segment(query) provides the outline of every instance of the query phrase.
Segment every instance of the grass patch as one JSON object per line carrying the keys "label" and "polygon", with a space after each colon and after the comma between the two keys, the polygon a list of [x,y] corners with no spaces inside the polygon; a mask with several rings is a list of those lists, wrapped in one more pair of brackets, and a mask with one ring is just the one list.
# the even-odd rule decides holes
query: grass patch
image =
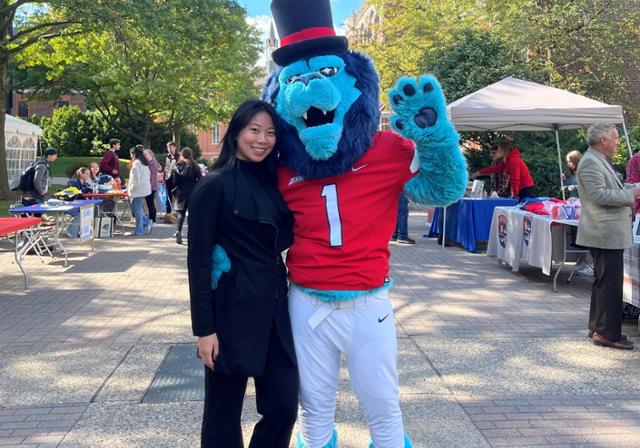
{"label": "grass patch", "polygon": [[15,201],[9,200],[0,200],[0,217],[7,217],[11,216],[9,212],[8,213],[9,206]]}
{"label": "grass patch", "polygon": [[[63,177],[70,178],[79,167],[88,167],[91,162],[95,162],[99,163],[101,159],[100,157],[58,157],[55,162],[50,164],[51,173],[53,177]],[[120,166],[122,175],[127,178],[129,174],[128,164],[129,160],[120,159]]]}

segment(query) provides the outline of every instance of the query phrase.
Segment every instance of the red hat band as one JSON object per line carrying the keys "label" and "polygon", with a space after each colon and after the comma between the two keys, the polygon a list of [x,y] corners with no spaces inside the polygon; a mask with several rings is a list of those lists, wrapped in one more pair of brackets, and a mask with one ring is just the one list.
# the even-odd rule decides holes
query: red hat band
{"label": "red hat band", "polygon": [[323,37],[331,37],[336,36],[335,30],[333,28],[325,27],[316,27],[312,28],[309,28],[290,34],[286,36],[281,39],[281,45],[288,45],[312,39]]}

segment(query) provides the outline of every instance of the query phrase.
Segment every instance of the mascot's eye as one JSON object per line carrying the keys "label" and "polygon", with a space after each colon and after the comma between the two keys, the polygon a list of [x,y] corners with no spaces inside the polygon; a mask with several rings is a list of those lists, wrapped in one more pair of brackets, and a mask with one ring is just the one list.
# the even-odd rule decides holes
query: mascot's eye
{"label": "mascot's eye", "polygon": [[287,84],[291,84],[295,82],[301,78],[301,75],[294,75],[290,77],[286,80]]}
{"label": "mascot's eye", "polygon": [[338,71],[338,68],[336,67],[326,67],[319,70],[319,73],[326,77],[331,77],[335,75]]}

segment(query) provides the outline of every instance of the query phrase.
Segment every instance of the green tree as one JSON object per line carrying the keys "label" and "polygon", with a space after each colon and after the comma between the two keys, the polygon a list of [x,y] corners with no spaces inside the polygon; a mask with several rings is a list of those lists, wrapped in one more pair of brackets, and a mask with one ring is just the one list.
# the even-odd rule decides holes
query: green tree
{"label": "green tree", "polygon": [[[100,0],[53,0],[49,1],[33,0],[0,0],[0,98],[6,98],[9,90],[10,82],[7,70],[12,60],[37,44],[51,43],[102,27],[116,26],[126,21],[130,22],[146,16],[141,14],[147,2],[133,2],[125,0],[111,0],[107,2]],[[0,114],[0,199],[12,196],[9,190],[6,166],[5,127],[4,108]]]}
{"label": "green tree", "polygon": [[[145,146],[168,129],[178,141],[181,129],[188,125],[209,126],[213,121],[226,119],[240,100],[256,94],[255,79],[257,75],[254,63],[257,58],[258,43],[257,32],[245,22],[245,10],[235,2],[227,0],[176,0],[157,3],[143,27],[113,27],[81,35],[74,38],[34,46],[19,58],[22,68],[44,68],[48,83],[40,83],[40,92],[47,93],[49,89],[80,92],[86,96],[88,106],[97,110],[109,124],[123,136],[128,136]],[[130,127],[121,126],[122,121],[136,124]]]}
{"label": "green tree", "polygon": [[86,156],[91,155],[95,140],[100,139],[105,133],[106,129],[102,120],[94,113],[81,111],[79,107],[75,106],[69,106],[55,109],[51,117],[45,117],[40,121],[40,125],[43,129],[43,133],[42,137],[48,146],[52,146],[59,150],[62,156]]}

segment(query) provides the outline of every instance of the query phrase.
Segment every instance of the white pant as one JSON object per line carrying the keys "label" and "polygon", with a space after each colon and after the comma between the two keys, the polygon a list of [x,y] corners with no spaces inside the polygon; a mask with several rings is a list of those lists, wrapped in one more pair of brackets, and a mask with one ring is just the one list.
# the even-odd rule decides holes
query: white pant
{"label": "white pant", "polygon": [[372,439],[376,448],[404,448],[404,430],[400,407],[397,369],[397,340],[392,307],[386,290],[363,296],[353,300],[331,304],[325,303],[306,294],[291,284],[289,299],[290,315],[300,377],[301,435],[305,448],[323,448],[332,436],[335,412],[335,403],[341,353],[345,355],[352,387],[364,412]]}

